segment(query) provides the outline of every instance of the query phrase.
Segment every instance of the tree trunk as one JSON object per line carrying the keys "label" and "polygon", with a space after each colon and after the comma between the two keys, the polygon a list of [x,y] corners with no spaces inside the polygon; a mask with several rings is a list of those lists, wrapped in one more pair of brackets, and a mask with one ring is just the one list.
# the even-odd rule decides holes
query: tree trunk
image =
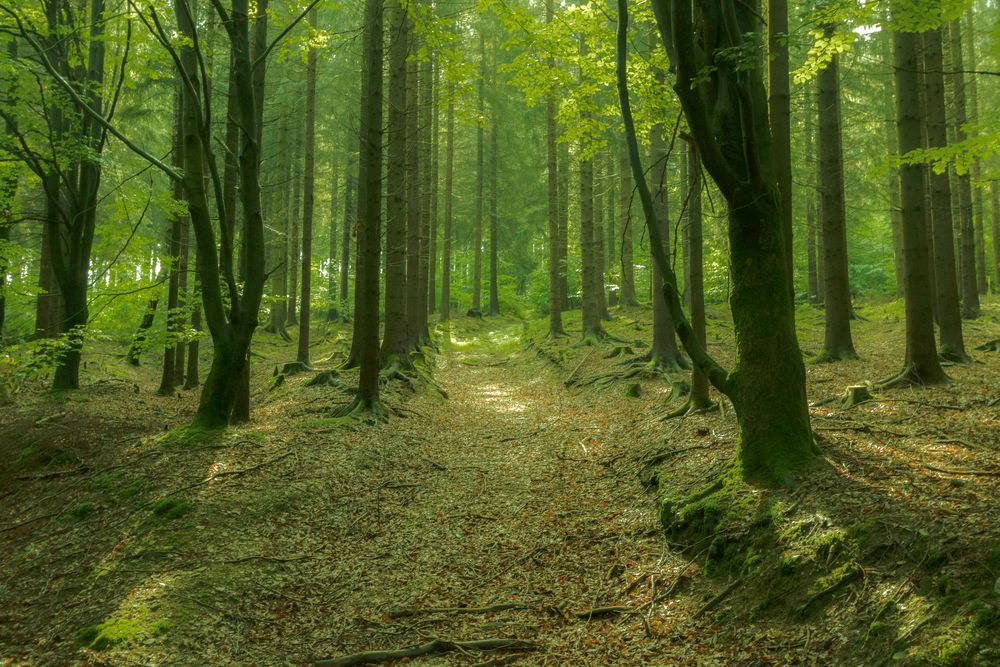
{"label": "tree trunk", "polygon": [[[598,268],[596,262],[594,219],[594,203],[593,192],[594,184],[593,159],[589,157],[581,157],[579,166],[580,174],[580,236],[582,279],[582,310],[583,340],[593,342],[604,337],[605,333],[601,324],[601,315],[597,293],[599,286]],[[581,146],[581,154],[585,153],[585,148]]]}
{"label": "tree trunk", "polygon": [[[955,264],[950,182],[948,172],[939,173],[933,172],[929,173],[931,201],[935,300],[940,342],[939,350],[942,357],[956,361],[968,361],[964,347]],[[923,117],[928,148],[942,148],[947,146],[947,126],[945,100],[943,50],[942,32],[939,28],[923,33],[924,98],[925,104]]]}
{"label": "tree trunk", "polygon": [[[337,271],[338,261],[338,239],[337,216],[340,192],[339,165],[336,152],[331,162],[330,185],[330,201],[328,233],[329,237],[329,250],[326,263],[327,277],[327,309],[326,318],[327,322],[335,321],[339,318],[340,314],[337,304],[338,275]],[[350,169],[350,157],[345,164],[345,172]]]}
{"label": "tree trunk", "polygon": [[[359,386],[354,408],[374,412],[377,416],[385,415],[379,400],[379,272],[382,163],[382,140],[383,0],[366,0],[364,31],[364,70],[362,78],[358,188],[359,192],[357,266],[354,319],[360,368]],[[400,18],[399,4],[393,4],[395,18]]]}
{"label": "tree trunk", "polygon": [[[419,80],[420,76],[418,64],[415,60],[408,59],[406,67],[406,119],[405,123],[407,140],[405,157],[406,165],[406,216],[407,238],[406,281],[407,348],[412,350],[420,344],[422,332],[420,328],[420,299],[421,283],[419,275],[419,263],[421,251],[421,178],[423,167],[420,158],[424,131],[419,122],[420,102]],[[420,46],[415,32],[413,16],[409,9],[414,5],[407,2],[407,52],[416,54]]]}
{"label": "tree trunk", "polygon": [[[165,246],[166,254],[165,261],[168,265],[168,295],[166,307],[167,340],[165,345],[160,386],[157,393],[164,396],[171,396],[176,385],[175,372],[175,365],[177,357],[175,347],[178,334],[178,323],[179,263],[182,217],[176,212],[169,223]],[[179,84],[174,94],[175,122],[173,142],[173,162],[175,167],[183,168],[184,162],[183,149],[182,90]],[[180,183],[174,183],[174,195],[179,200],[184,194]]]}
{"label": "tree trunk", "polygon": [[636,298],[635,285],[633,239],[633,227],[631,214],[632,192],[631,172],[629,167],[627,147],[623,146],[620,158],[620,194],[621,246],[621,304],[630,307],[638,305]]}
{"label": "tree trunk", "polygon": [[[723,3],[720,11],[736,23],[732,30],[717,30],[699,10],[697,21],[687,0],[654,0],[653,6],[661,36],[676,68],[675,90],[679,96],[696,147],[729,206],[729,233],[732,279],[730,299],[736,342],[736,365],[727,377],[716,364],[706,364],[706,356],[684,320],[675,281],[662,245],[656,259],[669,283],[665,286],[686,350],[732,400],[740,426],[737,447],[738,471],[744,478],[769,483],[789,483],[816,455],[809,422],[804,368],[795,331],[794,305],[787,272],[782,204],[774,171],[766,93],[759,64],[739,62],[738,71],[715,53],[754,46],[757,12],[750,6],[736,1]],[[707,57],[721,69],[701,79]],[[626,36],[619,33],[620,59],[624,57]],[[650,228],[651,243],[662,244],[658,236]],[[619,61],[619,82],[626,73]]]}
{"label": "tree trunk", "polygon": [[[559,190],[557,144],[558,129],[557,124],[557,102],[553,95],[546,100],[546,139],[548,224],[547,228],[548,258],[549,338],[555,338],[565,336],[562,320],[561,311],[559,234]],[[551,24],[554,17],[554,0],[546,0],[546,25]],[[547,67],[555,68],[555,55],[549,54],[547,58]]]}
{"label": "tree trunk", "polygon": [[[392,0],[389,4],[389,32],[393,36],[389,48],[388,152],[387,173],[387,190],[385,327],[379,360],[384,368],[394,364],[409,367],[406,298],[406,245],[407,241],[406,170],[407,142],[406,112],[407,106],[406,66],[408,42],[407,34],[407,18],[400,0]],[[359,335],[356,319],[355,336]],[[359,203],[361,196],[359,179]],[[356,299],[359,294],[356,286]]]}
{"label": "tree trunk", "polygon": [[486,69],[485,36],[481,29],[479,36],[480,50],[480,73],[478,87],[476,151],[477,177],[476,186],[475,223],[473,239],[474,262],[471,311],[481,311],[482,256],[482,241],[484,206],[484,131],[483,124],[485,117],[485,109],[484,104]]}
{"label": "tree trunk", "polygon": [[[358,224],[355,215],[355,172],[357,165],[354,151],[348,151],[348,155],[345,170],[344,203],[344,215],[342,224],[340,270],[340,292],[339,299],[341,306],[341,310],[346,317],[349,284],[350,258],[350,248],[352,234]],[[349,145],[354,132],[349,128],[345,145]]]}
{"label": "tree trunk", "polygon": [[300,206],[303,175],[302,169],[302,124],[296,114],[292,119],[293,125],[293,143],[291,155],[291,161],[292,195],[290,207],[291,235],[290,237],[289,280],[287,323],[290,327],[299,324],[298,309],[299,277],[301,252],[300,247]]}
{"label": "tree trunk", "polygon": [[432,186],[433,101],[434,96],[432,63],[429,57],[420,63],[419,148],[419,173],[420,181],[419,214],[420,225],[419,230],[418,287],[416,310],[414,314],[418,333],[417,343],[421,345],[429,345],[431,341],[428,323],[428,300],[431,264],[430,253],[431,231]]}
{"label": "tree trunk", "polygon": [[[307,57],[307,84],[305,122],[305,147],[303,216],[302,237],[301,315],[297,354],[297,361],[309,366],[310,360],[309,347],[310,339],[311,305],[312,247],[315,191],[315,124],[317,61],[317,48],[311,45]],[[310,12],[309,21],[314,31],[317,26],[317,11],[314,7]]]}
{"label": "tree trunk", "polygon": [[428,273],[427,306],[428,315],[437,312],[437,289],[438,227],[439,171],[440,115],[439,111],[440,93],[440,69],[437,64],[436,60],[432,60],[433,79],[432,84],[433,90],[431,104],[432,119],[431,128],[431,167],[430,190],[430,227]]}
{"label": "tree trunk", "polygon": [[498,165],[499,161],[497,115],[495,108],[491,125],[491,157],[489,170],[490,174],[490,260],[489,315],[494,316],[500,314],[500,308],[498,288],[498,249],[499,245],[498,232]]}
{"label": "tree trunk", "polygon": [[602,169],[602,155],[599,151],[595,156],[593,162],[593,168],[595,172],[595,183],[593,203],[594,210],[593,215],[594,226],[593,249],[593,261],[595,285],[595,293],[598,311],[602,320],[607,321],[611,319],[607,309],[606,286],[606,254],[605,250],[604,195],[605,178]]}
{"label": "tree trunk", "polygon": [[[651,280],[652,278],[653,338],[650,354],[650,361],[658,367],[668,371],[675,371],[687,367],[686,362],[681,356],[675,335],[675,326],[660,286],[664,283],[664,276],[655,258],[652,262]],[[652,167],[650,173],[652,180],[650,186],[662,248],[667,257],[671,258],[668,191],[666,179],[667,171],[667,154],[662,124],[656,124],[653,129],[650,143]],[[658,251],[652,248],[653,242],[650,236],[651,260]],[[662,81],[663,73],[658,74]]]}
{"label": "tree trunk", "polygon": [[[900,167],[900,184],[905,266],[906,336],[906,353],[904,370],[896,380],[889,382],[925,384],[942,383],[947,379],[940,365],[935,347],[929,269],[930,260],[925,220],[924,165],[906,164]],[[918,36],[914,33],[895,31],[893,37],[897,138],[901,154],[920,148],[922,144]]]}
{"label": "tree trunk", "polygon": [[454,158],[455,120],[454,98],[455,94],[454,85],[450,85],[448,93],[448,103],[446,125],[446,132],[445,203],[442,256],[442,279],[440,313],[440,322],[446,322],[450,320],[450,314],[451,296],[450,292],[451,282],[451,258],[452,252],[453,214]]}
{"label": "tree trunk", "polygon": [[[977,156],[973,162],[971,173],[973,186],[973,203],[975,238],[975,252],[977,287],[979,294],[985,294],[988,289],[986,262],[984,222],[985,213],[982,180],[981,161]],[[974,5],[970,4],[963,15],[967,36],[965,43],[967,51],[966,55],[971,67],[975,67],[979,61],[976,50],[974,15]],[[979,123],[979,108],[977,74],[970,74],[968,81],[968,99],[971,115],[969,122],[973,124]],[[960,21],[956,21],[956,29]]]}
{"label": "tree trunk", "polygon": [[[970,173],[957,174],[958,182],[959,224],[961,243],[961,273],[962,317],[966,319],[977,319],[980,314],[980,308],[976,264],[975,226],[973,216],[971,181]],[[952,66],[953,70],[952,77],[954,89],[954,120],[956,141],[961,142],[967,138],[964,126],[968,122],[961,31],[961,20],[955,20],[950,26]]]}
{"label": "tree trunk", "polygon": [[[902,223],[900,208],[899,176],[897,168],[891,160],[887,166],[886,189],[889,199],[889,212],[893,246],[895,285],[896,297],[904,297],[905,261],[903,254]],[[887,154],[892,157],[898,154],[898,145],[894,120],[891,113],[887,113],[883,124]],[[892,53],[891,34],[889,30],[883,30],[878,34],[882,62],[887,72],[892,68]],[[883,80],[883,98],[888,105],[894,98],[893,83],[891,77],[885,76]]]}
{"label": "tree trunk", "polygon": [[994,266],[993,293],[996,294],[1000,293],[1000,184],[997,180],[993,180],[990,185],[991,199],[992,223],[993,255]]}
{"label": "tree trunk", "polygon": [[787,251],[786,264],[789,285],[794,300],[793,230],[792,226],[793,206],[791,137],[791,99],[789,79],[789,43],[788,0],[768,0],[768,50],[769,114],[773,139],[774,170],[781,196],[782,216],[784,223],[784,245]]}
{"label": "tree trunk", "polygon": [[[808,180],[805,187],[806,191],[807,259],[808,297],[811,304],[816,304],[820,303],[819,289],[818,250],[815,209],[816,188],[815,177],[819,173],[814,167],[814,150],[815,126],[811,121],[811,117],[817,117],[819,114],[807,113],[805,129],[806,140],[805,157],[806,171]],[[810,112],[814,110],[811,104]]]}
{"label": "tree trunk", "polygon": [[[824,265],[825,321],[824,349],[819,358],[823,361],[832,361],[857,358],[851,335],[850,322],[852,311],[848,267],[848,263],[841,127],[839,56],[834,54],[828,64],[818,74],[818,96],[819,124],[818,141],[821,212],[821,223],[824,251],[822,259]],[[827,37],[832,37],[836,28],[830,23],[823,28]]]}
{"label": "tree trunk", "polygon": [[[690,266],[689,270],[691,323],[695,336],[703,347],[707,347],[706,322],[703,277],[702,195],[701,164],[695,147],[689,144],[688,156],[690,194],[688,204],[688,221],[687,234],[690,257]],[[690,403],[690,407],[695,410],[704,410],[712,406],[709,391],[711,386],[707,375],[698,365],[693,365]]]}
{"label": "tree trunk", "polygon": [[277,210],[278,228],[272,235],[269,256],[271,295],[267,331],[276,334],[285,341],[292,340],[286,329],[288,306],[288,279],[289,232],[291,224],[290,213],[291,162],[289,148],[289,115],[282,112],[279,126],[278,139],[278,162],[276,169],[280,175],[280,184]]}
{"label": "tree trunk", "polygon": [[[199,386],[200,382],[199,361],[199,339],[196,335],[187,345],[187,371],[183,389],[193,389]],[[196,332],[201,331],[201,310],[199,280],[197,272],[189,297],[192,305],[191,328]]]}
{"label": "tree trunk", "polygon": [[564,143],[560,145],[559,157],[557,167],[559,178],[558,190],[559,200],[559,276],[560,306],[562,311],[570,311],[569,296],[568,244],[569,240],[568,234],[569,200],[569,166],[570,160],[568,144]]}

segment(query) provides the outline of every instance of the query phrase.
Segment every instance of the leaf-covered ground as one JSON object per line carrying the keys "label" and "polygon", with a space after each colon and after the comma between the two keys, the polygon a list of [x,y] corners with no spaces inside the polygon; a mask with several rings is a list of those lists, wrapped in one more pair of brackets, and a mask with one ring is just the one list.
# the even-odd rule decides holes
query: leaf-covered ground
{"label": "leaf-covered ground", "polygon": [[[658,513],[660,499],[684,496],[715,479],[733,453],[736,423],[731,410],[663,422],[672,383],[685,375],[632,374],[616,346],[574,347],[574,339],[546,342],[543,322],[462,318],[436,332],[440,350],[417,363],[424,378],[413,392],[395,382],[386,389],[389,423],[369,425],[329,418],[330,409],[348,401],[353,374],[342,372],[332,386],[306,387],[316,371],[273,380],[272,369],[293,357],[293,349],[261,334],[254,378],[254,422],[219,437],[179,430],[193,411],[194,394],[155,398],[155,369],[128,369],[112,356],[90,366],[84,390],[59,397],[26,394],[0,412],[0,660],[13,665],[300,665],[363,651],[404,649],[432,641],[523,640],[511,650],[479,651],[466,646],[411,659],[424,665],[578,665],[999,664],[1000,442],[1000,354],[978,351],[972,365],[947,367],[955,382],[945,387],[875,393],[875,399],[847,409],[831,403],[811,410],[824,458],[805,479],[788,491],[747,490],[746,525],[725,523],[703,543],[677,544],[665,539]],[[854,328],[861,361],[808,366],[811,400],[835,397],[848,385],[890,377],[902,360],[901,305],[863,307]],[[607,328],[625,340],[649,340],[648,311],[619,312]],[[346,329],[333,328],[314,349],[318,370],[333,369],[346,351]],[[965,331],[970,348],[1000,335],[995,303]],[[731,354],[731,327],[720,309],[710,318],[710,348],[723,359]],[[802,349],[817,352],[823,335],[821,312],[801,307]]]}

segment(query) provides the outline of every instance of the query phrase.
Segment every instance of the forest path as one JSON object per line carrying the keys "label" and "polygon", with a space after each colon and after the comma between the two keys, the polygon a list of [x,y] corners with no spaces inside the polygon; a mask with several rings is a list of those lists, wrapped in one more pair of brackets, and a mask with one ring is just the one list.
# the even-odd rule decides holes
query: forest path
{"label": "forest path", "polygon": [[[335,643],[314,647],[320,655],[405,647],[436,638],[451,640],[516,638],[535,642],[540,650],[516,656],[518,665],[608,665],[693,664],[697,656],[722,664],[744,664],[749,654],[714,634],[692,642],[694,623],[682,608],[692,605],[669,599],[651,603],[685,569],[685,560],[666,550],[655,516],[655,505],[638,483],[636,458],[644,454],[636,425],[649,419],[622,409],[621,398],[565,390],[560,372],[520,346],[518,326],[489,332],[486,345],[453,337],[436,358],[435,379],[448,394],[447,402],[427,391],[406,404],[417,416],[391,422],[392,441],[405,443],[405,452],[384,441],[379,448],[381,486],[362,523],[355,520],[340,553],[349,561],[338,568],[355,582],[343,599],[345,621]],[[426,664],[479,664],[489,656],[453,653]],[[494,612],[457,612],[456,607],[523,606]],[[591,619],[593,609],[619,608]]]}

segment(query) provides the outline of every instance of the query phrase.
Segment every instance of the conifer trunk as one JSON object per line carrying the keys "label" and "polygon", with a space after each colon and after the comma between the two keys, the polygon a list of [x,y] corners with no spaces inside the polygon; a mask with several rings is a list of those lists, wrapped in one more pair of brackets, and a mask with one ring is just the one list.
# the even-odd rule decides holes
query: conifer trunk
{"label": "conifer trunk", "polygon": [[[309,346],[310,342],[313,222],[315,203],[315,134],[317,59],[317,51],[315,46],[311,46],[307,55],[305,128],[302,245],[301,308],[297,361],[307,365],[310,363]],[[310,12],[309,21],[314,31],[317,26],[317,11],[314,7]]]}

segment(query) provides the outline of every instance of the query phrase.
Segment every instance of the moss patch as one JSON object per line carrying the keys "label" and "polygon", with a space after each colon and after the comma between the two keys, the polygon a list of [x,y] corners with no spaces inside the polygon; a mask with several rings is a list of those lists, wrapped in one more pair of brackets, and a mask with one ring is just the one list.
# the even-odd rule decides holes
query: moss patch
{"label": "moss patch", "polygon": [[139,639],[164,635],[172,628],[173,622],[168,618],[158,616],[147,606],[135,606],[118,612],[99,624],[82,628],[77,633],[77,640],[82,644],[92,649],[100,651],[119,646],[130,644]]}

